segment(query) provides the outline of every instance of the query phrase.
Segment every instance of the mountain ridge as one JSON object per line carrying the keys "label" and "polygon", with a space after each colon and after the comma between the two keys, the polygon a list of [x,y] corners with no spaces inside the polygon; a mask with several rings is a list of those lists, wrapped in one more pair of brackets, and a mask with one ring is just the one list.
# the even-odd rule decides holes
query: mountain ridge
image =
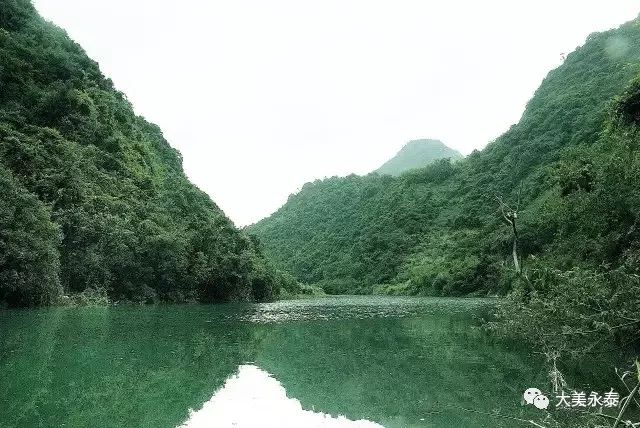
{"label": "mountain ridge", "polygon": [[[326,291],[339,293],[370,292],[379,289],[406,294],[440,294],[453,295],[504,292],[510,287],[510,229],[504,226],[497,199],[515,205],[519,199],[523,210],[519,218],[522,257],[553,255],[547,263],[557,268],[580,265],[595,267],[604,262],[614,266],[623,262],[620,248],[612,253],[603,239],[610,227],[600,223],[589,231],[576,219],[561,221],[572,209],[572,189],[591,189],[586,183],[620,147],[610,142],[611,153],[603,156],[590,147],[602,147],[602,140],[617,119],[611,108],[640,74],[640,21],[636,19],[615,29],[593,34],[557,68],[549,72],[528,103],[520,121],[484,148],[457,162],[442,160],[396,177],[375,175],[319,180],[308,184],[273,215],[250,228],[263,242],[266,252],[277,264],[303,281],[322,285]],[[625,235],[635,216],[620,216],[619,212],[593,215],[619,218],[617,233]],[[582,241],[575,242],[568,234],[569,227],[583,232]],[[625,46],[614,55],[610,52],[611,39]],[[596,210],[597,201],[586,198],[580,203],[594,204],[583,209]],[[587,248],[586,242],[599,242],[594,248]],[[606,176],[601,176],[602,185],[609,185]]]}
{"label": "mountain ridge", "polygon": [[397,176],[413,169],[424,167],[438,160],[448,158],[455,160],[463,158],[463,155],[458,151],[447,146],[441,140],[427,139],[416,139],[408,142],[391,158],[373,172],[376,173]]}

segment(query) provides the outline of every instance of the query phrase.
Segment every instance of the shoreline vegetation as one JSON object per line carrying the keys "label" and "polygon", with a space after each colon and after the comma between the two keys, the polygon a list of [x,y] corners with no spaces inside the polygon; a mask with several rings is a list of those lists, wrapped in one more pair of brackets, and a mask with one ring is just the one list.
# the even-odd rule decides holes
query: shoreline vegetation
{"label": "shoreline vegetation", "polygon": [[[196,300],[179,302],[145,301],[147,302],[135,301],[113,301],[109,296],[106,290],[102,289],[87,289],[79,293],[61,295],[48,306],[55,307],[104,307],[115,306],[173,304],[202,304]],[[325,293],[322,288],[314,285],[297,284],[294,289],[289,290],[282,288],[278,297],[270,301],[278,301],[319,298],[332,296]],[[9,308],[6,306],[0,306],[0,310]],[[340,297],[345,295],[332,295],[336,297]],[[249,302],[260,303],[254,300]]]}
{"label": "shoreline vegetation", "polygon": [[[3,67],[0,101],[0,180],[5,196],[0,202],[0,302],[9,306],[37,306],[61,302],[72,305],[123,301],[136,303],[183,302],[267,301],[287,296],[329,294],[369,294],[455,296],[508,296],[499,315],[508,323],[550,320],[543,328],[564,332],[571,320],[560,317],[560,306],[586,325],[574,329],[604,333],[610,325],[612,339],[626,333],[636,340],[634,325],[619,327],[634,317],[640,256],[639,134],[640,122],[640,19],[613,30],[594,34],[543,80],[518,123],[484,149],[455,162],[443,158],[422,169],[413,169],[396,177],[374,174],[310,182],[271,217],[239,231],[212,201],[185,178],[180,154],[170,146],[156,126],[135,115],[127,100],[65,32],[40,18],[28,0],[17,0],[1,4],[0,51]],[[568,283],[577,288],[586,299],[606,298],[598,309],[579,307],[563,298]]]}
{"label": "shoreline vegetation", "polygon": [[[292,273],[299,280],[320,285],[328,294],[377,292],[440,296],[503,295],[486,327],[496,337],[526,342],[550,367],[550,383],[557,387],[564,367],[599,354],[625,356],[621,370],[633,379],[631,386],[640,381],[634,360],[640,352],[640,119],[640,17],[615,29],[590,35],[584,44],[566,57],[563,64],[549,73],[526,106],[522,119],[484,149],[454,163],[446,160],[394,177],[377,175],[334,177],[308,183],[271,216],[247,228],[261,240],[265,253],[277,267]],[[532,421],[531,426],[593,426],[607,422],[605,417],[588,413],[576,425],[568,420],[577,414],[571,411],[567,421]],[[623,411],[609,426],[629,426]],[[623,386],[621,393],[627,402],[638,398]],[[610,374],[614,368],[601,368]]]}
{"label": "shoreline vegetation", "polygon": [[375,174],[363,176],[334,177],[305,184],[278,212],[248,228],[262,243],[266,256],[279,268],[293,274],[300,281],[319,285],[329,294],[389,293],[442,296],[503,295],[491,325],[493,333],[525,340],[543,355],[554,355],[561,361],[587,357],[590,353],[615,352],[636,355],[640,349],[640,203],[640,17],[615,29],[593,34],[543,80],[519,121],[487,147],[455,162],[444,159],[426,167],[393,177]]}
{"label": "shoreline vegetation", "polygon": [[[364,176],[335,177],[308,183],[272,216],[242,230],[235,227],[216,204],[185,177],[180,154],[168,144],[159,128],[134,113],[131,104],[66,32],[42,19],[28,0],[0,1],[0,215],[0,307],[63,306],[100,306],[123,302],[140,304],[193,302],[270,301],[280,298],[310,298],[334,294],[373,294],[439,296],[501,296],[488,328],[498,336],[526,341],[554,366],[598,353],[639,354],[640,348],[640,17],[610,31],[593,34],[546,77],[528,104],[521,120],[484,149],[454,162],[446,158],[395,177],[374,173]],[[614,426],[621,426],[625,406]],[[638,368],[629,361],[635,380]]]}
{"label": "shoreline vegetation", "polygon": [[101,301],[96,295],[105,291],[110,301],[127,301],[139,303],[196,301],[205,303],[245,300],[265,301],[274,299],[289,279],[262,254],[259,243],[235,227],[214,202],[188,180],[183,170],[181,154],[171,147],[157,126],[136,115],[127,99],[100,70],[98,66],[64,31],[40,17],[29,0],[0,1],[0,186],[3,196],[0,200],[0,303],[12,307],[44,306],[56,303],[63,295],[66,302]]}

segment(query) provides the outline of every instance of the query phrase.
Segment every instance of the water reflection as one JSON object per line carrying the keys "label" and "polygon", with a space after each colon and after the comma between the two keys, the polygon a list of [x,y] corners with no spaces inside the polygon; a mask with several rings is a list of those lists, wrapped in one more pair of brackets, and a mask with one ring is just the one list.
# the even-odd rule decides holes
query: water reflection
{"label": "water reflection", "polygon": [[352,421],[343,416],[333,417],[327,414],[303,409],[300,402],[293,398],[288,397],[284,387],[275,379],[255,365],[241,365],[236,374],[227,380],[224,385],[200,410],[190,413],[189,418],[180,428],[208,428],[213,427],[224,428],[228,427],[243,428],[275,427],[286,428],[314,427],[321,428],[382,428],[381,425],[366,420]]}
{"label": "water reflection", "polygon": [[174,427],[186,419],[189,408],[197,406],[210,398],[212,390],[217,388],[244,362],[252,359],[254,333],[248,324],[234,322],[210,324],[205,323],[210,307],[169,306],[157,307],[63,309],[0,312],[0,382],[3,392],[0,396],[0,427],[70,426],[79,427]]}
{"label": "water reflection", "polygon": [[[522,391],[532,385],[546,385],[546,369],[524,349],[512,349],[492,342],[474,326],[491,303],[485,300],[429,299],[377,297],[356,297],[295,301],[266,304],[237,304],[206,306],[172,306],[0,311],[0,427],[64,426],[139,427],[175,427],[189,420],[189,409],[209,409],[213,394],[232,378],[244,388],[235,390],[236,409],[252,413],[254,392],[246,385],[244,373],[263,380],[255,385],[257,394],[262,383],[277,389],[281,410],[316,418],[316,414],[334,415],[325,421],[369,421],[388,427],[497,427],[514,425],[480,413],[496,410],[515,417],[537,417],[533,408],[520,406]],[[244,368],[237,377],[231,377],[249,362],[274,376]],[[211,415],[210,411],[192,413],[192,424],[198,415]]]}
{"label": "water reflection", "polygon": [[[322,322],[306,321],[287,323],[269,331],[262,339],[256,355],[257,364],[275,376],[292,396],[300,400],[304,408],[311,408],[332,414],[343,414],[355,419],[365,418],[389,427],[499,427],[503,422],[489,415],[477,413],[497,410],[510,415],[535,416],[532,411],[519,405],[521,393],[531,382],[545,382],[545,372],[539,364],[529,360],[521,353],[503,349],[490,342],[474,325],[474,316],[480,316],[486,308],[476,301],[460,302],[454,308],[449,301],[435,301],[433,305],[389,309],[377,308],[376,312],[385,315],[373,317],[335,317]],[[513,426],[511,421],[503,426]]]}

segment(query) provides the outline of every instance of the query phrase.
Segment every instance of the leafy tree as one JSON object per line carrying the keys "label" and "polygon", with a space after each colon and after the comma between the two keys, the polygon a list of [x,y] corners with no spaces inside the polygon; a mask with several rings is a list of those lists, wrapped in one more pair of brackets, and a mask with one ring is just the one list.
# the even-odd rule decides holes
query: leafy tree
{"label": "leafy tree", "polygon": [[[273,215],[249,228],[263,241],[267,255],[302,281],[321,284],[327,291],[343,293],[402,290],[407,293],[452,295],[506,293],[514,286],[513,260],[514,246],[513,228],[506,228],[495,195],[512,204],[519,200],[516,255],[524,275],[534,258],[550,268],[569,270],[577,267],[597,271],[603,266],[614,269],[637,261],[637,183],[635,134],[638,123],[637,83],[629,86],[640,73],[640,23],[638,18],[614,30],[593,34],[556,69],[550,72],[527,105],[521,120],[488,146],[455,163],[443,161],[394,177],[373,175],[332,178],[307,184]],[[611,55],[610,40],[623,40],[628,48]]]}
{"label": "leafy tree", "polygon": [[59,279],[59,254],[57,248],[60,236],[58,227],[51,221],[50,211],[35,196],[19,185],[8,170],[0,165],[0,187],[2,194],[0,201],[0,301],[13,306],[28,306],[53,303],[59,296],[61,291]]}
{"label": "leafy tree", "polygon": [[[111,81],[102,75],[97,65],[63,31],[40,18],[27,0],[7,0],[0,4],[0,165],[3,172],[3,186],[12,197],[3,199],[2,207],[12,238],[0,252],[0,278],[8,278],[0,302],[12,305],[30,305],[51,303],[60,285],[65,293],[104,296],[117,301],[153,302],[160,301],[196,301],[213,302],[237,299],[269,300],[278,296],[281,278],[250,240],[230,222],[209,197],[190,183],[183,172],[181,155],[167,143],[158,127],[135,115],[125,96],[114,89]],[[34,206],[34,217],[18,223],[10,216],[24,211],[25,203]],[[25,235],[22,249],[14,239],[18,230]],[[43,243],[53,245],[52,256],[43,256],[50,251]]]}

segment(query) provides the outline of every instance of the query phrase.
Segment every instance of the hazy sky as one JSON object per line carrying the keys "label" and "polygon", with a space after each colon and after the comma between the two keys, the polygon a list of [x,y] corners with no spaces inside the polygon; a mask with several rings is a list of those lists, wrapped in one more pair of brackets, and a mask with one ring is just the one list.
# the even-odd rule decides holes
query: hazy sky
{"label": "hazy sky", "polygon": [[525,105],[546,74],[561,63],[561,54],[574,50],[591,32],[612,28],[639,15],[640,0],[433,1],[389,0],[190,0],[172,1],[144,0],[35,0],[36,7],[45,17],[66,29],[72,38],[79,42],[133,104],[137,113],[160,126],[171,144],[183,153],[185,171],[197,185],[208,193],[237,225],[250,224],[278,209],[304,182],[333,175],[364,174],[378,167],[412,138],[437,138],[466,154],[494,139],[519,119]]}

